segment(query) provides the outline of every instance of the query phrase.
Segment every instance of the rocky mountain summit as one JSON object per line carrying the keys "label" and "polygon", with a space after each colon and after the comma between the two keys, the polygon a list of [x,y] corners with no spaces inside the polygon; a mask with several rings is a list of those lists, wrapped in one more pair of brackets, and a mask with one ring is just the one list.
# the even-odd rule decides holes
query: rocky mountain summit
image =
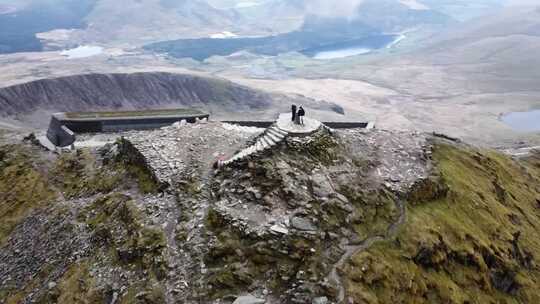
{"label": "rocky mountain summit", "polygon": [[540,299],[535,287],[540,281],[540,242],[536,234],[540,223],[540,155],[536,153],[518,160],[431,134],[360,129],[334,130],[322,127],[301,136],[288,135],[269,149],[261,149],[223,167],[213,167],[214,163],[256,144],[268,133],[263,129],[237,127],[215,122],[195,124],[178,124],[158,130],[118,133],[116,142],[97,147],[81,147],[75,151],[58,155],[43,151],[29,141],[4,143],[0,148],[0,303],[403,303],[537,303]]}

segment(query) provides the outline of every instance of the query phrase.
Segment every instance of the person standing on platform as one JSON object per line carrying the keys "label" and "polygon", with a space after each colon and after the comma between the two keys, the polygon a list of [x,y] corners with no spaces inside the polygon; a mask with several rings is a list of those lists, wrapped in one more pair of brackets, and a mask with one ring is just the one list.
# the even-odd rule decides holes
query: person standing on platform
{"label": "person standing on platform", "polygon": [[297,106],[293,104],[291,108],[292,112],[292,121],[295,122],[296,118],[297,110]]}
{"label": "person standing on platform", "polygon": [[302,125],[304,125],[304,121],[305,111],[302,106],[301,106],[298,111],[298,115],[297,113],[299,119],[299,123]]}

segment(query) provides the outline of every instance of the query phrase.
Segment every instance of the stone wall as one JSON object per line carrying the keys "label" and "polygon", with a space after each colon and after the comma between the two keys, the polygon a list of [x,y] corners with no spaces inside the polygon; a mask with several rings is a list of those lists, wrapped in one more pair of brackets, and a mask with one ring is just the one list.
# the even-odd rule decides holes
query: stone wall
{"label": "stone wall", "polygon": [[[327,126],[334,129],[344,129],[363,128],[367,128],[369,124],[368,122],[322,122]],[[221,121],[224,123],[234,124],[237,125],[249,127],[268,128],[276,122],[274,121]]]}
{"label": "stone wall", "polygon": [[329,127],[335,129],[350,129],[363,128],[367,128],[369,124],[369,122],[324,122],[322,123]]}
{"label": "stone wall", "polygon": [[274,121],[221,121],[222,123],[226,123],[236,125],[247,127],[251,127],[264,128],[264,129],[268,128],[274,124],[276,122]]}
{"label": "stone wall", "polygon": [[69,127],[64,125],[56,118],[52,116],[48,131],[47,132],[47,137],[55,146],[62,147],[66,147],[72,145],[76,139],[75,134]]}
{"label": "stone wall", "polygon": [[199,119],[209,119],[209,114],[200,114],[202,115],[190,116],[160,117],[121,118],[115,119],[60,119],[54,115],[52,116],[47,133],[47,137],[51,142],[57,146],[64,147],[71,145],[75,140],[75,133],[89,133],[116,132],[130,130],[142,130],[155,129],[166,126],[172,125],[173,123],[185,120],[189,123],[194,123]]}
{"label": "stone wall", "polygon": [[181,117],[153,117],[128,119],[114,120],[104,120],[100,123],[102,124],[101,132],[114,132],[130,130],[146,130],[157,129],[166,126],[168,126],[180,121],[185,120],[189,123],[195,123],[199,119],[208,119],[210,115],[199,115],[201,116]]}

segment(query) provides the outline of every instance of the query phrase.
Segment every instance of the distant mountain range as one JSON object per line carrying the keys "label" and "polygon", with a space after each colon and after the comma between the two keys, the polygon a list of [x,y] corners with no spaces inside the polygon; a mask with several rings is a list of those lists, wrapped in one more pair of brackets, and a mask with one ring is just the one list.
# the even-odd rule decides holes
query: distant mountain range
{"label": "distant mountain range", "polygon": [[131,46],[139,46],[160,41],[209,37],[227,31],[242,37],[254,37],[273,36],[301,30],[305,24],[313,24],[313,18],[341,18],[363,24],[358,33],[365,30],[366,26],[382,32],[398,31],[418,26],[435,26],[446,25],[464,17],[454,11],[465,11],[471,14],[481,9],[485,12],[487,7],[497,7],[502,0],[476,0],[472,1],[456,0],[368,0],[327,2],[318,0],[261,0],[257,1],[221,0],[81,0],[26,0],[22,1],[0,0],[0,53],[9,53],[25,51],[39,51],[43,49],[42,41],[36,38],[36,34],[61,29],[75,29],[59,42],[55,35],[40,35],[53,42],[47,43],[48,47],[58,48],[90,43],[106,45]]}
{"label": "distant mountain range", "polygon": [[491,91],[498,91],[510,89],[520,91],[536,91],[540,88],[538,80],[540,75],[540,21],[540,8],[513,8],[504,10],[497,14],[468,23],[441,34],[430,46],[420,50],[413,55],[414,59],[435,66],[453,66],[452,71],[461,71],[468,74],[474,65],[476,70],[482,71],[474,73]]}
{"label": "distant mountain range", "polygon": [[[226,39],[182,39],[155,43],[144,47],[148,50],[167,53],[175,57],[189,57],[199,60],[203,60],[214,55],[226,56],[242,50],[264,55],[275,55],[288,52],[309,52],[314,49],[375,36],[382,36],[386,33],[398,32],[413,27],[423,26],[438,27],[447,25],[455,22],[452,18],[441,13],[427,9],[413,9],[406,5],[394,0],[366,0],[356,8],[357,12],[354,18],[347,16],[332,16],[310,15],[305,17],[305,21],[300,29],[287,33],[265,37]],[[303,1],[299,0],[292,3],[280,1],[281,4],[286,3],[295,7],[306,9],[310,7]]]}

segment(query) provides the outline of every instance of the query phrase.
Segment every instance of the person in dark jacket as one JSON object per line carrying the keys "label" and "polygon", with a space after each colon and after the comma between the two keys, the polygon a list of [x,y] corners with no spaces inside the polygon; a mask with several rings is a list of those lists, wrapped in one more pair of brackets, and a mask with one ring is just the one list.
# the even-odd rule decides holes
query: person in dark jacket
{"label": "person in dark jacket", "polygon": [[303,119],[305,115],[305,109],[304,111],[303,107],[300,107],[298,111],[298,114],[297,115],[299,116],[300,124],[303,125],[304,125],[304,119]]}
{"label": "person in dark jacket", "polygon": [[296,119],[297,111],[297,107],[296,105],[292,105],[291,109],[292,111],[292,121],[294,122]]}

